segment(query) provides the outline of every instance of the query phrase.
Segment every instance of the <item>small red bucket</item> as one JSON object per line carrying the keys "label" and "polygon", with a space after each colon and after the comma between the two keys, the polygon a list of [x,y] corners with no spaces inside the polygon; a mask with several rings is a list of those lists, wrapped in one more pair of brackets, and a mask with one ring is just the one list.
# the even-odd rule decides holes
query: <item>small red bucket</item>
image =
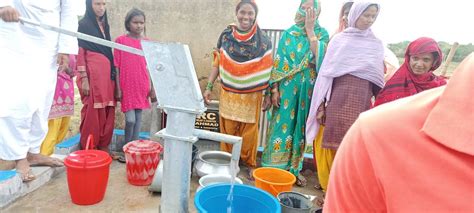
{"label": "small red bucket", "polygon": [[98,150],[89,150],[89,145],[93,145],[93,138],[91,134],[87,141],[86,149],[73,152],[69,156],[65,158],[64,163],[66,167],[67,174],[68,186],[72,202],[79,205],[90,205],[98,203],[103,200],[108,182],[109,171],[109,167],[112,161],[110,155],[106,152]]}
{"label": "small red bucket", "polygon": [[122,148],[125,154],[126,160],[126,164],[127,178],[130,184],[135,185],[141,186],[150,185],[153,179],[158,164],[160,160],[160,155],[164,148],[157,142],[152,141],[148,140],[137,140],[128,143]]}

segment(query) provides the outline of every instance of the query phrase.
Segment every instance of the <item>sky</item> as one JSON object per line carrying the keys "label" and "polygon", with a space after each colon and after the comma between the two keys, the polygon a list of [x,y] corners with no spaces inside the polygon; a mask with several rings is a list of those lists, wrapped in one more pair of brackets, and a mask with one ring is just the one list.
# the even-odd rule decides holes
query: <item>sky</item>
{"label": "sky", "polygon": [[[411,41],[423,36],[431,37],[438,41],[445,41],[450,43],[457,42],[463,44],[474,43],[474,5],[474,1],[468,0],[378,0],[377,2],[381,5],[380,13],[372,28],[377,37],[386,43],[395,43],[406,40]],[[299,6],[300,0],[255,0],[259,7],[259,14],[257,19],[261,28],[285,29],[289,27],[294,23],[293,20],[296,10]],[[338,25],[338,18],[339,12],[344,0],[321,0],[322,10],[319,20],[321,26],[327,29],[330,34],[334,32]]]}
{"label": "sky", "polygon": [[[419,37],[425,36],[430,37],[438,41],[445,41],[450,43],[457,42],[463,44],[474,43],[474,5],[474,1],[470,0],[375,0],[382,6],[378,17],[372,28],[375,34],[385,43],[395,43],[407,40],[412,41]],[[301,0],[255,0],[259,8],[259,13],[257,19],[259,24],[262,29],[286,29],[292,25],[296,10]],[[322,10],[319,20],[321,26],[327,29],[330,34],[334,32],[338,25],[338,14],[344,0],[321,0]],[[83,16],[85,5],[83,4],[78,9],[78,14]]]}

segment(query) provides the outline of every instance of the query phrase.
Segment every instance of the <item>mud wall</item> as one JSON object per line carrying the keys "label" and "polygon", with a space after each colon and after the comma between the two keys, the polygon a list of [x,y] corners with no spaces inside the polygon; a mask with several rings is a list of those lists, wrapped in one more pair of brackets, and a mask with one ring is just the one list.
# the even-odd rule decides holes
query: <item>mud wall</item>
{"label": "mud wall", "polygon": [[[109,22],[111,26],[111,33],[113,38],[125,33],[124,21],[126,14],[131,8],[135,7],[144,11],[146,15],[146,35],[149,39],[164,42],[178,42],[189,45],[191,52],[194,64],[202,89],[204,89],[211,66],[211,50],[216,44],[219,35],[225,27],[235,19],[235,14],[234,10],[238,0],[114,0],[107,3]],[[151,124],[151,110],[146,110],[143,116],[143,120],[142,131],[149,131]],[[116,128],[124,129],[124,117],[117,106],[116,121]],[[218,97],[215,94],[213,98]]]}

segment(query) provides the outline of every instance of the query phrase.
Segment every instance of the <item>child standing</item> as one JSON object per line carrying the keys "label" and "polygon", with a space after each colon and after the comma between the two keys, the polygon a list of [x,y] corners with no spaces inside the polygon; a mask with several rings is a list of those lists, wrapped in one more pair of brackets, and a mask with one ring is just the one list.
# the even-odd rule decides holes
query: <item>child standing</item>
{"label": "child standing", "polygon": [[65,137],[68,131],[69,127],[70,120],[74,113],[74,88],[73,77],[75,76],[76,60],[75,55],[69,54],[69,67],[63,71],[58,71],[57,76],[57,82],[53,101],[49,115],[48,128],[48,132],[40,148],[40,154],[49,156],[53,154],[55,145],[61,142]]}
{"label": "child standing", "polygon": [[[149,97],[154,101],[155,96],[146,66],[146,62],[144,57],[116,49],[114,51],[114,59],[118,77],[116,78],[118,90],[117,91],[117,99],[121,101],[121,109],[125,114],[125,118],[126,122],[125,127],[125,138],[124,143],[120,144],[119,148],[122,149],[123,145],[139,138],[139,134],[141,123],[142,110],[145,109],[150,108]],[[127,14],[125,20],[125,26],[127,33],[118,37],[115,42],[142,50],[141,44],[141,40],[148,39],[143,36],[145,28],[145,15],[143,11],[133,8]],[[123,160],[123,158],[119,158],[119,162]]]}

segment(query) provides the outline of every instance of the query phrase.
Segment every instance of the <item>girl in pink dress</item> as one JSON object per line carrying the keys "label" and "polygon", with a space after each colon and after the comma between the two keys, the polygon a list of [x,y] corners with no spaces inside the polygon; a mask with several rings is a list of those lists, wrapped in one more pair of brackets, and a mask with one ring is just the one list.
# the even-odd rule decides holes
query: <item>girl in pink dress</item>
{"label": "girl in pink dress", "polygon": [[[155,97],[151,84],[144,57],[116,49],[114,51],[114,59],[118,77],[116,78],[118,89],[117,97],[121,102],[121,109],[125,114],[126,123],[125,128],[125,141],[118,147],[123,147],[127,142],[139,139],[139,133],[141,125],[141,120],[142,110],[150,107],[149,97],[154,101]],[[143,11],[134,8],[127,13],[125,20],[125,26],[127,33],[118,37],[115,42],[142,50],[141,43],[141,39],[148,39],[143,36],[145,28],[145,15]]]}
{"label": "girl in pink dress", "polygon": [[63,141],[68,132],[70,120],[74,113],[74,85],[73,78],[75,75],[76,63],[76,59],[75,55],[69,54],[69,68],[64,71],[58,71],[56,87],[53,101],[49,115],[48,119],[48,132],[40,148],[40,153],[48,156],[52,155],[54,151],[55,145]]}

